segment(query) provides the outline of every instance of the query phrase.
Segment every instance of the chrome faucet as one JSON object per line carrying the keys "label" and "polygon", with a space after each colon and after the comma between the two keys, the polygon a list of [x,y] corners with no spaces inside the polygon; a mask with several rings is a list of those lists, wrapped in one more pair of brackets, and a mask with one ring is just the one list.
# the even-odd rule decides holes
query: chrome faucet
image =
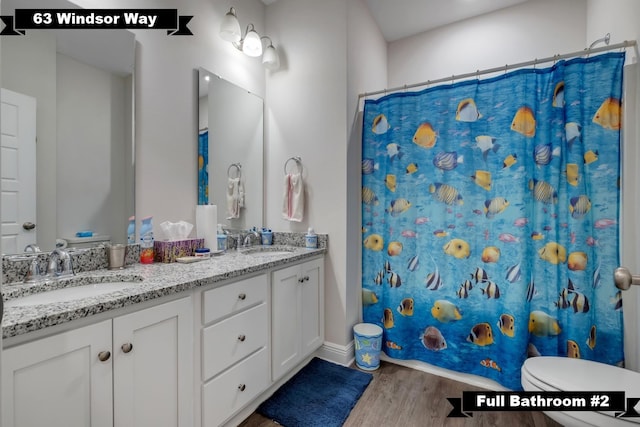
{"label": "chrome faucet", "polygon": [[247,247],[251,246],[252,242],[252,235],[256,240],[257,238],[257,242],[261,242],[261,233],[255,227],[247,231],[249,232],[245,235],[243,242],[243,247]]}
{"label": "chrome faucet", "polygon": [[[60,248],[56,248],[50,253],[47,271],[47,276],[50,277],[56,278],[74,275],[73,267],[71,257],[67,251]],[[60,268],[60,263],[63,265]]]}

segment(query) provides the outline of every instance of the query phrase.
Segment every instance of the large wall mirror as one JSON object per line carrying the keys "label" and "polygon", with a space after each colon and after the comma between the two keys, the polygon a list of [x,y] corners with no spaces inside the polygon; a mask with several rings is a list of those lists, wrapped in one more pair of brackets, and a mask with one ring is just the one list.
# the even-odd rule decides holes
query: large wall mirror
{"label": "large wall mirror", "polygon": [[[200,67],[198,71],[199,81],[199,97],[198,104],[199,116],[198,203],[217,205],[218,223],[232,229],[245,229],[255,226],[259,227],[263,225],[263,196],[264,192],[263,165],[263,101],[260,97],[237,86]],[[238,197],[243,199],[240,205]]]}
{"label": "large wall mirror", "polygon": [[[135,34],[125,30],[28,30],[24,36],[3,37],[1,41],[2,105],[2,254],[21,253],[28,244],[35,244],[43,251],[51,250],[63,240],[74,239],[77,232],[88,230],[99,236],[108,236],[112,243],[125,243],[128,218],[135,213],[134,188],[134,140],[133,77],[135,58]],[[42,8],[42,0],[3,0],[1,6],[2,15],[13,15],[16,8]],[[49,8],[79,8],[66,0],[53,0],[46,3]],[[30,151],[28,145],[21,145],[21,139],[28,141],[34,134],[36,138],[35,148]],[[34,117],[24,120],[16,118],[31,115],[34,106]]]}

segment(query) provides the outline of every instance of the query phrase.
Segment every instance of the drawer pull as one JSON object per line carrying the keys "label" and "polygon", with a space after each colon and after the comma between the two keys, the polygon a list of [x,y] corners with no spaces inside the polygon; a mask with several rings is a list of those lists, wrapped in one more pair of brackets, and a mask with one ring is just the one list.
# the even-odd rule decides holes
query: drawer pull
{"label": "drawer pull", "polygon": [[124,353],[128,353],[132,351],[133,347],[134,346],[130,343],[126,343],[122,345],[121,348]]}
{"label": "drawer pull", "polygon": [[245,341],[246,337],[244,334],[242,334],[238,336],[238,341],[243,342]]}
{"label": "drawer pull", "polygon": [[238,386],[238,390],[242,392],[244,391],[246,387],[245,384],[241,384]]}
{"label": "drawer pull", "polygon": [[246,298],[246,294],[244,293],[242,293],[238,295],[238,299],[241,300],[245,300]]}
{"label": "drawer pull", "polygon": [[98,355],[99,360],[102,362],[109,360],[111,353],[108,351],[101,351]]}

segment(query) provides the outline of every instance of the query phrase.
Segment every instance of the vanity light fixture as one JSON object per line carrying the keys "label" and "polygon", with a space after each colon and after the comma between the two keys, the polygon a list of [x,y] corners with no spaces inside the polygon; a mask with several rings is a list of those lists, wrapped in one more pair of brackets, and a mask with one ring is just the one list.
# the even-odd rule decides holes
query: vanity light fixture
{"label": "vanity light fixture", "polygon": [[[239,50],[240,50],[248,56],[254,57],[258,57],[262,55],[262,63],[264,67],[270,70],[276,70],[280,67],[279,55],[271,40],[268,36],[260,36],[252,23],[248,24],[246,28],[244,37],[242,37],[240,26],[235,10],[232,6],[229,11],[224,17],[220,27],[220,37],[225,40],[231,42]],[[268,39],[268,44],[263,50],[263,39]]]}

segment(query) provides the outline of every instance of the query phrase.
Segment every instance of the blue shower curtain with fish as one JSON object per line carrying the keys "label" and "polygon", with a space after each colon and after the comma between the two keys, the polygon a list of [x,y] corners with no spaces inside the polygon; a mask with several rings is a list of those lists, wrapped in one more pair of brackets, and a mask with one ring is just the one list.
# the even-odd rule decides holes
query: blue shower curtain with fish
{"label": "blue shower curtain with fish", "polygon": [[198,142],[198,205],[205,205],[209,204],[208,189],[209,182],[208,177],[208,165],[209,161],[208,150],[208,129],[204,129],[199,131]]}
{"label": "blue shower curtain with fish", "polygon": [[383,326],[383,351],[392,358],[422,361],[451,370],[488,377],[510,389],[521,390],[520,369],[526,357],[549,355],[582,358],[610,364],[623,364],[623,340],[621,298],[611,279],[619,261],[621,107],[623,52],[557,62],[548,68],[522,69],[495,77],[427,88],[423,91],[396,93],[365,102],[362,147],[362,265],[363,321]]}

